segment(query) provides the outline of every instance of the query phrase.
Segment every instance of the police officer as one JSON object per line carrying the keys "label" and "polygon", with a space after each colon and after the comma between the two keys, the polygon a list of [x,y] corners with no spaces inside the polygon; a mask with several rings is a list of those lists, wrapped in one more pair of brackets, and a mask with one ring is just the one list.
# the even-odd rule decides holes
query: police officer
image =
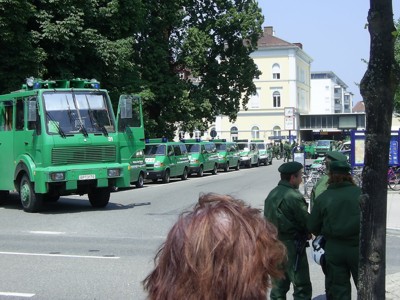
{"label": "police officer", "polygon": [[361,190],[354,182],[350,173],[351,167],[346,161],[334,161],[330,163],[328,187],[325,191],[316,198],[308,223],[308,228],[313,234],[318,235],[322,234],[326,240],[325,248],[326,274],[328,285],[326,286],[327,292],[327,299],[331,300],[338,299],[344,300],[351,299],[351,293],[350,272],[356,285],[358,280],[359,233],[360,229],[360,218],[359,197],[361,194]]}
{"label": "police officer", "polygon": [[279,299],[286,299],[286,294],[289,290],[292,282],[294,291],[293,296],[295,300],[300,299],[311,299],[312,293],[312,289],[309,272],[309,267],[305,247],[306,247],[310,236],[307,230],[307,221],[309,216],[307,203],[298,189],[302,181],[302,171],[303,165],[298,162],[289,162],[281,165],[278,170],[280,174],[281,179],[276,187],[270,192],[265,201],[264,208],[264,216],[277,227],[279,239],[286,245],[288,260],[284,267],[285,269],[285,279],[272,279],[272,287],[270,295],[270,300]]}
{"label": "police officer", "polygon": [[322,175],[313,188],[311,192],[310,199],[310,206],[311,210],[312,210],[315,198],[318,196],[327,189],[328,185],[327,183],[329,178],[328,173],[329,173],[330,163],[333,161],[347,161],[347,157],[342,153],[337,151],[328,151],[325,156],[325,160],[326,174]]}

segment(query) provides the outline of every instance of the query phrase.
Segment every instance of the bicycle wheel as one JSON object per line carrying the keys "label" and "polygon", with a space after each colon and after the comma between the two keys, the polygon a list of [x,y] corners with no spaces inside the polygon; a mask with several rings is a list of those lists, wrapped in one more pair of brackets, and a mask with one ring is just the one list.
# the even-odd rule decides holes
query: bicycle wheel
{"label": "bicycle wheel", "polygon": [[393,173],[389,175],[388,176],[388,184],[389,188],[395,191],[399,191],[400,189],[400,181],[399,183],[400,177],[398,173]]}

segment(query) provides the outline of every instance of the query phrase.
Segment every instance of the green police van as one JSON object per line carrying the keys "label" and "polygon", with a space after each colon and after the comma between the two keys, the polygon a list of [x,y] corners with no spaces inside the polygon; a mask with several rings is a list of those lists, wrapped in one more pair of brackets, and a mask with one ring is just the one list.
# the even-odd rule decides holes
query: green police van
{"label": "green police van", "polygon": [[196,173],[198,177],[202,177],[204,172],[211,172],[214,176],[218,171],[218,155],[215,143],[208,141],[202,141],[199,139],[186,139],[182,141],[186,146],[189,156],[190,162],[190,167],[189,174]]}
{"label": "green police van", "polygon": [[179,177],[183,180],[187,179],[189,173],[190,163],[186,146],[181,142],[170,142],[165,138],[158,139],[146,139],[145,153],[145,157],[147,173],[147,178],[156,183],[160,178],[163,183],[169,183],[171,177]]}
{"label": "green police van", "polygon": [[246,139],[241,139],[243,140],[238,140],[236,141],[240,152],[240,161],[241,165],[243,165],[247,167],[257,166],[257,168],[260,164],[259,155],[259,153],[256,142],[251,142]]}
{"label": "green police van", "polygon": [[217,149],[218,155],[218,168],[223,169],[226,173],[229,169],[230,168],[234,168],[235,170],[239,170],[240,168],[240,157],[237,145],[235,142],[227,142],[226,139],[213,139],[215,140],[211,140],[215,143]]}
{"label": "green police van", "polygon": [[268,143],[263,140],[252,140],[250,141],[256,143],[257,148],[259,153],[259,163],[265,165],[271,165],[272,163],[272,147],[270,147]]}

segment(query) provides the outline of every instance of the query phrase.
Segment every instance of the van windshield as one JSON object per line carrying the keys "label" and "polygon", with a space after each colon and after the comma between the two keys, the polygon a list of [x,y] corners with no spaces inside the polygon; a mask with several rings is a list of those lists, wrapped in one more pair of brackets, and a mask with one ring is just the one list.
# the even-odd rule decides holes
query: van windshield
{"label": "van windshield", "polygon": [[330,146],[330,141],[326,140],[321,140],[317,141],[317,146],[321,146],[328,147]]}
{"label": "van windshield", "polygon": [[166,154],[166,146],[162,144],[158,144],[160,145],[146,145],[145,147],[145,151],[144,151],[146,156],[167,155]]}
{"label": "van windshield", "polygon": [[199,153],[200,151],[200,145],[198,144],[186,144],[187,149],[189,153]]}
{"label": "van windshield", "polygon": [[217,151],[226,151],[226,144],[215,144],[216,146]]}
{"label": "van windshield", "polygon": [[238,144],[237,143],[239,150],[244,150],[246,147],[248,152],[248,144],[246,143],[241,143],[243,144],[239,143]]}
{"label": "van windshield", "polygon": [[257,144],[257,148],[260,149],[265,149],[265,145],[263,144]]}

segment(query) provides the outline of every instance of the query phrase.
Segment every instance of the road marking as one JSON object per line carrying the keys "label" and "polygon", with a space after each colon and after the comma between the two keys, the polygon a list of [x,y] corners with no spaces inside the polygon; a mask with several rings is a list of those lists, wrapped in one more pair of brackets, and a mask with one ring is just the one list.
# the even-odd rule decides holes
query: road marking
{"label": "road marking", "polygon": [[56,235],[60,235],[65,234],[65,232],[61,232],[45,231],[29,231],[29,233],[38,234]]}
{"label": "road marking", "polygon": [[121,257],[113,256],[92,256],[78,255],[74,255],[54,254],[34,253],[10,252],[0,252],[0,254],[7,255],[14,255],[31,256],[35,256],[54,257],[59,257],[76,258],[80,258],[99,259],[118,259]]}
{"label": "road marking", "polygon": [[22,293],[6,292],[0,292],[0,296],[16,297],[20,297],[29,298],[35,296],[35,294],[29,293]]}

